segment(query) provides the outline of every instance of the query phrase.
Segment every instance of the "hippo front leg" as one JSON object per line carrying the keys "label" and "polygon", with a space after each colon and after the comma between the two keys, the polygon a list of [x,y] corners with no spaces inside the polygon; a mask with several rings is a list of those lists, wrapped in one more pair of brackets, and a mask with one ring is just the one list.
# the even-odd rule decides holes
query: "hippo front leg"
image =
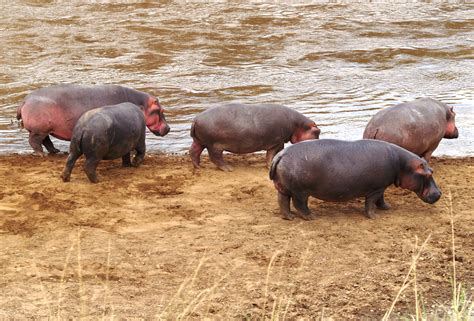
{"label": "hippo front leg", "polygon": [[145,134],[143,134],[136,148],[136,154],[133,159],[132,164],[134,167],[138,167],[141,163],[142,165],[145,155],[146,149],[145,138]]}
{"label": "hippo front leg", "polygon": [[129,151],[128,153],[122,156],[122,166],[125,167],[131,167],[132,165],[131,160],[131,156]]}
{"label": "hippo front leg", "polygon": [[290,196],[284,194],[280,192],[278,192],[278,200],[280,212],[284,219],[291,220],[293,220],[294,219],[294,215],[290,212]]}
{"label": "hippo front leg", "polygon": [[271,149],[267,150],[266,155],[266,159],[267,167],[270,168],[271,166],[272,161],[275,155],[284,148],[284,144],[281,144]]}
{"label": "hippo front leg", "polygon": [[426,161],[427,162],[429,162],[431,158],[431,156],[434,150],[428,150],[430,151],[426,151],[422,156]]}

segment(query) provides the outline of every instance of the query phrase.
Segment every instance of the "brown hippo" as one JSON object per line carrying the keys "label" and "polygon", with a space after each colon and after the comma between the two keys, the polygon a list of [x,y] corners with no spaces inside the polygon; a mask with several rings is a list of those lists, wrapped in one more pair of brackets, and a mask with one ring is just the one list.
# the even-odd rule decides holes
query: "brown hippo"
{"label": "brown hippo", "polygon": [[220,169],[224,171],[231,171],[232,167],[224,162],[223,151],[228,151],[234,153],[250,153],[263,150],[267,150],[266,159],[269,166],[275,154],[282,150],[285,142],[295,143],[306,140],[319,138],[320,130],[313,121],[300,113],[285,106],[273,104],[249,105],[233,103],[208,109],[196,116],[191,128],[191,134],[193,141],[189,151],[194,167],[199,168],[201,152],[207,147],[211,161]]}
{"label": "brown hippo", "polygon": [[[94,183],[98,182],[96,172],[96,168],[99,162],[103,159],[109,160],[121,157],[123,166],[127,167],[132,165],[136,167],[143,162],[146,148],[145,145],[145,119],[141,108],[131,103],[123,103],[116,105],[106,106],[88,111],[81,116],[74,127],[71,142],[69,155],[63,172],[61,176],[64,182],[69,181],[72,170],[77,159],[84,153],[86,160],[84,164],[84,169],[90,181]],[[131,163],[130,156],[130,151],[137,151]],[[152,129],[156,124],[150,123],[146,125]],[[155,122],[160,121],[156,118]]]}
{"label": "brown hippo", "polygon": [[23,125],[29,132],[29,142],[35,153],[43,156],[43,144],[50,154],[60,152],[54,146],[48,135],[64,140],[70,140],[74,126],[81,115],[89,110],[109,105],[115,105],[124,102],[129,102],[140,107],[144,114],[147,125],[154,124],[148,128],[156,135],[165,136],[169,131],[169,127],[166,122],[162,108],[157,98],[134,89],[116,85],[90,85],[64,84],[36,90],[29,94],[21,106],[17,110],[17,120],[22,119]]}
{"label": "brown hippo", "polygon": [[454,139],[458,137],[458,130],[455,124],[455,113],[452,108],[445,104],[430,98],[422,98],[413,101],[386,108],[375,114],[366,126],[363,136],[364,139],[377,139],[393,143],[406,149],[424,158],[429,162],[432,154],[439,144],[442,138]]}
{"label": "brown hippo", "polygon": [[425,160],[410,152],[396,145],[376,140],[343,141],[341,140],[325,139],[304,142],[290,146],[277,154],[273,160],[269,174],[278,192],[278,199],[280,211],[284,218],[292,220],[294,216],[290,213],[290,198],[300,217],[307,219],[314,219],[307,205],[309,195],[325,201],[344,201],[359,197],[365,197],[365,213],[367,217],[374,218],[375,208],[388,209],[389,207],[384,200],[384,192],[387,187],[392,185],[413,191],[425,202],[432,204],[440,198],[441,194],[432,176],[433,172]]}

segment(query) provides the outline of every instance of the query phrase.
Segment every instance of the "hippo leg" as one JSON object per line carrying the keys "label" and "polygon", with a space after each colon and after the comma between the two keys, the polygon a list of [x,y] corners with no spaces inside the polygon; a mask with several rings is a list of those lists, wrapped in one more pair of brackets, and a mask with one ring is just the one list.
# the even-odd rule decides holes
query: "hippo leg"
{"label": "hippo leg", "polygon": [[63,182],[69,182],[71,173],[76,161],[82,154],[82,152],[78,151],[71,151],[69,154],[68,159],[67,157],[66,165],[61,175]]}
{"label": "hippo leg", "polygon": [[386,210],[390,209],[390,205],[389,204],[385,202],[383,193],[375,203],[377,208],[382,210]]}
{"label": "hippo leg", "polygon": [[41,134],[30,132],[29,137],[29,143],[30,145],[33,149],[34,150],[34,154],[40,156],[44,156],[43,147],[42,149],[42,144],[45,139],[48,135],[49,134]]}
{"label": "hippo leg", "polygon": [[223,150],[221,149],[217,149],[213,147],[208,147],[209,155],[212,162],[220,169],[226,172],[232,171],[233,169],[230,165],[226,164],[223,158]]}
{"label": "hippo leg", "polygon": [[305,220],[312,220],[316,218],[311,214],[310,208],[309,210],[308,206],[308,195],[301,195],[295,196],[297,195],[292,195],[292,197],[293,205],[297,211],[300,217],[304,219]]}
{"label": "hippo leg", "polygon": [[136,154],[133,159],[132,164],[134,167],[138,167],[143,161],[145,156],[146,147],[145,142],[145,135],[142,135],[142,136],[136,148]]}
{"label": "hippo leg", "polygon": [[[384,190],[378,190],[366,196],[365,201],[365,214],[368,218],[373,219],[375,219],[375,210],[377,206],[377,201],[384,198],[383,197]],[[387,205],[384,202],[383,203],[383,204]],[[382,206],[382,202],[381,205]]]}
{"label": "hippo leg", "polygon": [[125,167],[131,167],[132,165],[130,157],[130,152],[122,156],[122,166]]}
{"label": "hippo leg", "polygon": [[99,160],[95,158],[87,158],[84,164],[84,170],[89,179],[92,183],[97,183],[98,181],[96,170],[98,164],[100,160]]}
{"label": "hippo leg", "polygon": [[430,151],[427,151],[420,156],[422,157],[428,162],[430,161],[432,153],[433,153],[433,150],[428,150]]}
{"label": "hippo leg", "polygon": [[42,143],[46,148],[50,154],[56,154],[60,152],[60,150],[54,147],[54,146],[49,136],[49,134],[43,141]]}
{"label": "hippo leg", "polygon": [[189,153],[193,163],[194,168],[199,168],[200,166],[200,156],[205,147],[197,142],[195,141],[194,140],[189,150]]}
{"label": "hippo leg", "polygon": [[275,155],[284,148],[284,145],[282,144],[271,149],[267,150],[266,155],[266,159],[267,167],[270,168],[272,161]]}
{"label": "hippo leg", "polygon": [[278,192],[278,201],[281,215],[282,215],[284,219],[291,220],[295,219],[294,218],[294,216],[290,211],[290,196],[284,194],[280,192]]}

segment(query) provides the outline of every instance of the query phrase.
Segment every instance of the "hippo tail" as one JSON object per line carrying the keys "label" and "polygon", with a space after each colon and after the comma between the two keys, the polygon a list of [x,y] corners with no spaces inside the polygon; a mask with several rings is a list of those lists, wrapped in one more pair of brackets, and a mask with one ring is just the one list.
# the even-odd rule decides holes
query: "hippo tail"
{"label": "hippo tail", "polygon": [[196,120],[194,119],[191,125],[190,134],[191,137],[195,139],[196,138],[195,129],[195,124]]}
{"label": "hippo tail", "polygon": [[270,169],[269,173],[269,177],[272,181],[274,179],[276,172],[277,166],[284,154],[283,150],[282,150],[273,158]]}
{"label": "hippo tail", "polygon": [[17,120],[21,120],[22,119],[21,110],[25,103],[24,101],[22,104],[17,107],[16,114],[16,118]]}

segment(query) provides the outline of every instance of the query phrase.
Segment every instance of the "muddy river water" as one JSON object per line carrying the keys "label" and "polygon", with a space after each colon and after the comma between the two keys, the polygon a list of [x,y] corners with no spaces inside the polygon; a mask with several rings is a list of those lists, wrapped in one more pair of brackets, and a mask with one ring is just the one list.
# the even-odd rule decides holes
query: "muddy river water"
{"label": "muddy river water", "polygon": [[[15,119],[16,108],[27,94],[34,89],[60,83],[100,84],[105,83],[123,84],[159,96],[172,130],[164,139],[148,133],[148,150],[153,152],[184,153],[190,145],[189,128],[195,114],[222,102],[235,101],[249,103],[279,103],[292,107],[316,121],[322,131],[321,138],[359,139],[370,116],[382,108],[427,95],[454,106],[460,139],[442,142],[435,155],[461,156],[474,154],[474,4],[423,3],[397,4],[384,3],[294,4],[226,2],[171,2],[123,4],[30,2],[0,4],[0,153],[30,152],[27,131],[19,129]],[[68,142],[52,140],[63,151],[67,150]]]}

